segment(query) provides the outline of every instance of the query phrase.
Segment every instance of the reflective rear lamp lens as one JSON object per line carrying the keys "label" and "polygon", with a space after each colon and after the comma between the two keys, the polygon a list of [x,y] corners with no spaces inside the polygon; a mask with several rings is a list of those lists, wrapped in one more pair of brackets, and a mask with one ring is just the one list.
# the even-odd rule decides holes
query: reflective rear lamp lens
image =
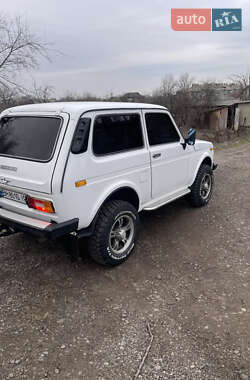
{"label": "reflective rear lamp lens", "polygon": [[27,201],[29,207],[37,210],[40,211],[48,213],[52,213],[56,212],[54,210],[53,203],[49,201],[45,200],[42,200],[31,197],[29,197],[28,196]]}

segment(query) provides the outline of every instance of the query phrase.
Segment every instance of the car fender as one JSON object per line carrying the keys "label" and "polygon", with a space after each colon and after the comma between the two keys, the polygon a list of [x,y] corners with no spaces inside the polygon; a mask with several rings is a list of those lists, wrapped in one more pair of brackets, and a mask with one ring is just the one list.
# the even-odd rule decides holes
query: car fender
{"label": "car fender", "polygon": [[133,190],[137,193],[139,200],[139,210],[140,208],[140,198],[141,200],[140,189],[133,182],[127,181],[119,181],[108,186],[104,189],[103,190],[101,195],[97,200],[92,210],[91,215],[91,224],[98,214],[102,206],[108,199],[113,193],[120,189],[125,188],[129,188]]}
{"label": "car fender", "polygon": [[196,177],[199,169],[202,163],[206,158],[210,158],[212,163],[211,167],[212,169],[213,161],[213,154],[208,152],[204,152],[199,159],[198,163],[196,164],[195,169],[193,172],[193,176],[192,174],[189,186],[191,186],[195,180]]}

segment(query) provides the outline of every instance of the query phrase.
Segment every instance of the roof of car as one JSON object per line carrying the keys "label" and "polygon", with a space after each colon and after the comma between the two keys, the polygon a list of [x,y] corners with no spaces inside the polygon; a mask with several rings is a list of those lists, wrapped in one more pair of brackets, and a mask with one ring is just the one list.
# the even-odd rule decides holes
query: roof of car
{"label": "roof of car", "polygon": [[166,108],[162,106],[158,105],[142,103],[113,102],[89,102],[85,101],[83,102],[58,102],[44,103],[24,105],[13,107],[8,109],[6,113],[13,112],[54,112],[58,113],[62,112],[77,113],[81,113],[92,110],[121,109],[161,109],[166,110]]}

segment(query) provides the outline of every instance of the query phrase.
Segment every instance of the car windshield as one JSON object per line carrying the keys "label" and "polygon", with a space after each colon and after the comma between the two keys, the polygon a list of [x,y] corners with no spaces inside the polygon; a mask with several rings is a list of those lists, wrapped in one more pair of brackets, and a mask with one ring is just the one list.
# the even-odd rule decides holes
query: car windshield
{"label": "car windshield", "polygon": [[52,157],[55,144],[61,125],[61,119],[57,117],[44,117],[22,116],[18,116],[16,117],[3,117],[0,121],[0,155],[4,155],[14,157],[38,161],[49,161]]}

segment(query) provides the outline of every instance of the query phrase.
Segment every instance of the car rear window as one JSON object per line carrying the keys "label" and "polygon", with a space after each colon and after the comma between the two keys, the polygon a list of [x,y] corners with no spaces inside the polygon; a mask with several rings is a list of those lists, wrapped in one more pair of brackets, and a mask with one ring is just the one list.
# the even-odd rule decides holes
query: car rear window
{"label": "car rear window", "polygon": [[14,157],[27,159],[37,161],[48,161],[52,158],[53,152],[61,124],[61,118],[51,117],[41,117],[19,116],[17,117],[3,117],[0,121],[0,155],[4,155]]}

